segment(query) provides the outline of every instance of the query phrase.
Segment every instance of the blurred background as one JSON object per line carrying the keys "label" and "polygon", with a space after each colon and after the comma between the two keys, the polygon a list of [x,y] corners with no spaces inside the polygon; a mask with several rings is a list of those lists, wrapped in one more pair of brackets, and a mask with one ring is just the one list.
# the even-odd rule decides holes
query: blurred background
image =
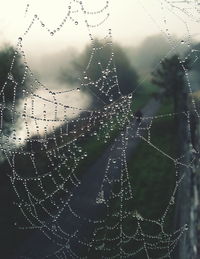
{"label": "blurred background", "polygon": [[[0,145],[1,149],[0,172],[0,258],[16,258],[18,248],[22,246],[23,242],[33,235],[33,231],[19,230],[17,221],[23,221],[19,209],[15,204],[16,198],[11,181],[12,167],[9,160],[12,150],[16,151],[15,166],[21,173],[22,177],[31,174],[31,160],[19,155],[21,150],[38,149],[37,145],[30,146],[37,138],[50,139],[59,136],[67,125],[69,134],[66,141],[78,138],[78,133],[84,134],[84,139],[79,144],[87,156],[76,168],[78,176],[82,177],[108,149],[122,129],[114,119],[112,127],[108,122],[108,117],[104,121],[107,127],[90,127],[91,135],[86,134],[87,122],[81,126],[76,122],[76,118],[85,118],[88,111],[100,110],[124,96],[132,95],[129,112],[132,119],[140,120],[148,114],[147,110],[152,111],[153,121],[147,126],[148,130],[142,136],[154,145],[141,141],[129,151],[128,161],[129,177],[134,190],[135,199],[131,209],[140,213],[143,217],[158,220],[173,197],[175,204],[166,217],[165,229],[168,233],[186,224],[191,228],[174,253],[174,258],[196,258],[200,255],[199,224],[199,135],[200,61],[199,4],[195,1],[158,1],[154,0],[98,1],[86,0],[84,6],[88,13],[81,12],[79,3],[75,1],[23,1],[1,0],[0,29],[0,91],[1,132]],[[114,89],[107,95],[94,86],[89,91],[85,86],[102,78],[102,70],[107,78],[109,73],[117,74],[120,92]],[[36,165],[45,172],[49,165],[42,154]],[[173,194],[177,181],[177,171],[180,175],[186,175],[177,192]],[[56,94],[56,102],[65,104],[68,110],[57,107],[52,93]],[[69,8],[72,12],[66,23],[62,22]],[[87,258],[103,258],[101,253],[95,256]],[[85,21],[95,26],[87,28]],[[12,58],[16,58],[11,72]],[[175,159],[181,163],[176,168]],[[142,254],[135,258],[146,258]],[[114,82],[107,83],[108,89]],[[156,254],[152,254],[152,258],[158,258]],[[35,117],[43,119],[36,122]],[[112,60],[110,67],[106,65]],[[103,11],[95,13],[96,9]],[[89,61],[91,65],[86,70]],[[44,104],[44,100],[51,101]],[[26,121],[22,114],[26,114]],[[100,136],[98,140],[93,136]],[[181,164],[192,165],[186,167]],[[122,120],[124,127],[126,122]],[[114,63],[112,58],[114,52]]]}

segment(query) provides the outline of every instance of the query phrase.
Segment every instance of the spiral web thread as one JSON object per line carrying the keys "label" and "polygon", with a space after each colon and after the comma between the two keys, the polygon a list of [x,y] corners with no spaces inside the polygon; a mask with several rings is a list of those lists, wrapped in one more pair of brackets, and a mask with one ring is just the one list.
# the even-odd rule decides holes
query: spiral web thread
{"label": "spiral web thread", "polygon": [[[7,158],[10,168],[10,179],[17,198],[16,204],[24,218],[24,226],[17,224],[20,229],[36,229],[44,234],[52,243],[54,250],[49,254],[45,254],[40,258],[89,258],[88,254],[96,252],[101,254],[102,258],[137,258],[141,253],[144,258],[170,258],[173,251],[184,232],[189,228],[185,225],[171,233],[165,233],[165,220],[171,208],[175,202],[175,195],[184,176],[179,170],[184,167],[191,168],[197,152],[191,148],[191,161],[187,164],[181,161],[184,156],[175,159],[151,142],[151,127],[154,120],[164,117],[174,116],[176,114],[167,114],[151,116],[144,116],[141,123],[137,128],[136,134],[132,134],[132,128],[136,126],[136,121],[131,109],[134,93],[123,96],[120,90],[114,58],[111,29],[98,47],[94,45],[93,29],[99,27],[106,22],[109,16],[109,1],[106,1],[101,10],[91,11],[86,10],[83,2],[74,0],[69,2],[66,16],[55,30],[50,29],[36,13],[23,35],[18,39],[17,46],[6,82],[1,87],[1,148]],[[78,16],[81,11],[85,17],[85,22],[91,42],[91,55],[87,65],[80,79],[80,86],[73,89],[58,91],[54,91],[41,83],[35,76],[28,64],[26,58],[26,54],[23,50],[23,43],[33,26],[37,23],[52,36],[59,32],[69,21],[78,26]],[[173,192],[165,211],[159,219],[151,219],[145,218],[130,205],[135,198],[133,192],[134,187],[130,182],[126,155],[129,141],[138,138],[144,141],[174,163],[176,174],[176,181]],[[94,201],[93,210],[100,210],[104,212],[98,216],[83,214],[76,208],[72,208],[82,184],[82,179],[77,171],[82,160],[86,158],[87,154],[81,144],[87,135],[106,142],[111,138],[115,123],[121,130],[120,135],[116,137],[111,148],[103,178]],[[166,28],[161,30],[169,40],[172,50],[176,47],[167,28],[167,20],[165,16],[165,10],[169,10],[177,15],[184,13],[185,17],[199,21],[199,1],[171,1],[163,0],[160,4],[163,15],[163,23]],[[59,96],[82,91],[83,88],[87,91],[102,105],[96,109],[75,107],[59,101]],[[20,82],[16,81],[12,72],[15,66],[15,60],[19,55],[23,57],[24,72]],[[3,133],[3,115],[6,109],[12,112],[12,134],[8,136]],[[92,81],[87,72],[94,61],[98,64],[102,74],[97,81]],[[108,47],[110,51],[110,57],[105,68],[99,61],[98,58],[102,50]],[[3,93],[8,85],[13,85],[13,104],[9,106]],[[188,93],[193,93],[187,70],[184,66],[184,60],[180,60],[180,64],[184,69],[187,82]],[[195,53],[195,60],[199,57],[198,51],[193,50],[190,43],[191,38],[188,30],[187,44],[191,56]],[[17,136],[17,123],[26,131],[26,138],[23,140]],[[97,24],[89,24],[89,16],[102,15],[102,20]],[[19,88],[22,93],[23,104],[20,109],[16,103],[16,94]],[[34,107],[36,102],[40,104],[43,110],[41,116],[36,116]],[[86,225],[90,231],[89,237],[85,238],[80,230],[82,225]],[[181,113],[185,117],[190,133],[190,111]],[[195,99],[191,99],[193,112],[199,117]],[[47,116],[47,104],[51,104],[54,108],[54,113]],[[157,232],[145,231],[147,225],[157,228]],[[35,136],[31,136],[30,122],[33,121]],[[21,167],[20,161],[27,161],[28,169]],[[68,112],[74,113],[74,119],[69,119]],[[46,92],[45,97],[39,94],[41,89]],[[70,219],[67,225],[63,223],[66,218]],[[26,14],[31,7],[29,3],[26,8]],[[70,221],[75,225],[69,227]],[[142,132],[148,132],[147,137]],[[119,206],[115,207],[116,202]]]}

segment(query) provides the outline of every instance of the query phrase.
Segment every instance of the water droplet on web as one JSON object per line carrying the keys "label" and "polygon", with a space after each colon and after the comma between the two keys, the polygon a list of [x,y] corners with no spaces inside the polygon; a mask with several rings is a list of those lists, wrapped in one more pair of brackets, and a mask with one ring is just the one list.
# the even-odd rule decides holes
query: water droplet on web
{"label": "water droplet on web", "polygon": [[8,77],[9,80],[14,80],[14,78],[11,72],[10,74],[9,72]]}
{"label": "water droplet on web", "polygon": [[134,210],[133,217],[137,218],[137,220],[142,221],[145,219],[140,215],[142,214],[138,213],[137,209],[135,212]]}
{"label": "water droplet on web", "polygon": [[[19,90],[23,97],[24,109],[20,110],[21,119],[27,128],[28,147],[32,145],[35,150],[39,147],[47,157],[48,176],[53,182],[53,187],[59,192],[57,197],[52,189],[54,195],[45,194],[43,198],[48,199],[47,203],[40,200],[39,202],[33,200],[33,203],[40,204],[46,211],[51,213],[51,206],[53,205],[57,211],[56,215],[53,214],[53,221],[47,220],[46,224],[48,233],[52,236],[59,236],[61,229],[58,218],[63,212],[68,201],[68,193],[70,200],[71,194],[67,190],[68,184],[66,180],[69,173],[73,176],[70,180],[70,184],[77,186],[77,182],[81,183],[74,173],[78,167],[80,162],[88,156],[90,159],[90,152],[86,153],[85,149],[82,145],[83,139],[79,142],[79,136],[83,137],[94,136],[91,140],[109,143],[113,142],[119,152],[114,153],[114,147],[111,152],[108,165],[105,172],[105,179],[99,187],[100,191],[91,200],[97,203],[96,206],[110,206],[106,197],[105,199],[107,186],[116,183],[122,183],[121,187],[113,189],[113,193],[117,198],[121,196],[121,203],[124,208],[123,214],[117,208],[115,216],[121,216],[122,220],[129,216],[139,224],[147,220],[136,211],[133,215],[133,210],[127,211],[124,201],[129,199],[132,195],[128,179],[126,175],[126,153],[124,148],[128,145],[128,141],[131,137],[126,123],[129,119],[129,113],[134,116],[130,106],[133,98],[135,97],[134,93],[123,96],[120,90],[120,86],[118,82],[117,70],[114,63],[114,56],[111,29],[107,30],[105,40],[96,45],[92,34],[88,34],[92,42],[90,54],[92,60],[87,67],[82,68],[78,78],[81,84],[67,90],[60,89],[55,92],[51,91],[46,85],[47,98],[51,101],[56,116],[52,119],[50,112],[47,107],[41,105],[41,116],[35,114],[33,104],[37,104],[35,99],[41,96],[36,93],[32,94],[35,87],[34,82],[30,89],[24,84]],[[63,93],[70,92],[80,97],[83,90],[88,86],[95,90],[95,96],[103,99],[103,105],[102,109],[97,109],[84,108],[84,113],[71,120],[66,113],[72,111],[73,115],[77,113],[72,104],[66,105],[65,100],[62,101],[56,98]],[[80,4],[84,13],[83,3],[79,0],[69,1],[66,6],[68,12],[56,29],[48,29],[39,16],[33,14],[34,22],[38,21],[42,32],[44,25],[50,37],[55,35],[64,25],[69,18],[74,26],[82,23],[77,16],[71,16],[80,11],[80,6],[77,9],[70,5],[74,2]],[[66,232],[65,240],[63,244],[63,248],[71,253],[70,240],[71,237],[79,238],[76,231],[74,234]],[[36,125],[37,133],[41,135],[38,139],[31,139],[30,126],[29,121],[32,120]],[[46,173],[44,176],[39,174],[32,179],[38,184],[40,190],[43,191],[43,181],[45,185]],[[38,160],[39,154],[31,149],[29,155],[34,163],[40,165]],[[178,39],[179,48],[187,48],[188,40],[187,36],[182,36],[185,40]],[[107,243],[98,242],[95,246],[104,253],[107,248]],[[168,235],[161,237],[160,242],[167,244],[168,248],[172,246]],[[32,76],[28,63],[24,62],[23,67],[25,69],[25,77]],[[104,62],[104,58],[102,54],[109,46],[109,56],[108,61]],[[90,70],[97,69],[99,80],[94,80]],[[119,138],[112,140],[112,133],[117,127]],[[143,236],[148,237],[145,231],[138,231],[138,240]],[[56,115],[60,112],[59,107],[66,112],[63,121],[61,116]],[[113,171],[120,172],[123,177],[112,177]],[[168,200],[168,206],[174,204],[174,194]],[[158,219],[156,222],[161,228],[165,222]],[[18,141],[20,139],[16,134],[12,134],[11,138]],[[19,49],[21,55],[21,43],[22,39],[20,36],[18,44]],[[58,117],[62,126],[56,126],[55,123]],[[43,85],[36,80],[37,86],[37,91]],[[180,232],[184,232],[188,227],[183,225]],[[29,96],[34,100],[30,102],[25,103]],[[86,19],[86,26],[94,27]],[[104,8],[96,13],[103,13],[106,9],[106,5]],[[77,214],[77,223],[82,216]],[[27,181],[22,175],[21,179],[24,183]],[[12,74],[8,74],[8,79],[12,79]],[[89,12],[86,13],[94,15],[95,11]],[[43,169],[43,161],[41,161],[41,169]],[[152,249],[156,248],[152,241]],[[41,146],[35,145],[36,140]],[[91,243],[86,242],[88,247],[92,244]],[[67,192],[67,196],[60,197],[60,195],[65,195]],[[159,237],[159,233],[157,233],[155,238]],[[48,134],[51,129],[53,134]],[[34,170],[38,173],[33,163]],[[120,241],[125,241],[123,236]],[[45,126],[39,122],[45,122]],[[14,171],[13,176],[18,174]],[[190,147],[191,154],[194,153]],[[52,130],[50,123],[53,123]],[[22,38],[26,35],[22,33]],[[97,67],[93,68],[94,63]],[[82,112],[82,108],[80,108],[80,113]],[[26,186],[28,191],[29,185]],[[107,5],[109,2],[105,0]],[[65,177],[65,169],[67,173]],[[110,229],[112,232],[112,225]],[[59,178],[55,175],[58,174]],[[130,133],[132,129],[131,125]]]}
{"label": "water droplet on web", "polygon": [[189,228],[188,224],[185,224],[184,229],[187,231]]}
{"label": "water droplet on web", "polygon": [[56,225],[54,223],[52,226],[52,231],[56,231],[57,229]]}
{"label": "water droplet on web", "polygon": [[170,201],[170,205],[173,205],[175,202],[175,198],[173,196]]}
{"label": "water droplet on web", "polygon": [[65,245],[66,249],[70,249],[70,245],[68,243]]}
{"label": "water droplet on web", "polygon": [[116,164],[117,160],[116,162],[116,159],[112,159],[112,163],[115,164]]}
{"label": "water droplet on web", "polygon": [[165,242],[169,240],[169,236],[165,233],[161,232],[160,234],[159,232],[158,238],[162,240],[164,242],[165,240]]}
{"label": "water droplet on web", "polygon": [[104,195],[104,191],[103,190],[99,192],[97,196],[96,201],[97,204],[101,204],[105,202]]}
{"label": "water droplet on web", "polygon": [[104,242],[103,244],[100,245],[95,249],[99,250],[103,250],[105,246]]}

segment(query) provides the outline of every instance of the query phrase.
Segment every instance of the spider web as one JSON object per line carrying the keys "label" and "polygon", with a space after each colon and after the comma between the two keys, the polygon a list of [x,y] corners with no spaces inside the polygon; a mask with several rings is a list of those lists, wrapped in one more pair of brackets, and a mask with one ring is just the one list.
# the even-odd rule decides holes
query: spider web
{"label": "spider web", "polygon": [[[18,38],[17,47],[6,82],[1,87],[1,147],[8,161],[10,168],[10,180],[16,195],[16,204],[24,219],[16,224],[21,230],[36,229],[45,235],[51,243],[51,247],[34,255],[24,255],[24,258],[93,258],[89,256],[101,256],[101,258],[136,258],[141,255],[145,258],[172,258],[172,253],[180,239],[188,228],[187,223],[169,234],[165,230],[165,222],[169,212],[175,204],[175,196],[183,179],[182,168],[192,168],[192,163],[198,152],[190,146],[191,160],[185,163],[185,154],[176,159],[151,142],[151,130],[153,122],[157,119],[167,117],[172,117],[176,114],[166,114],[158,115],[146,113],[139,124],[136,119],[131,108],[135,91],[127,95],[122,95],[115,63],[111,29],[107,30],[106,36],[101,41],[101,46],[95,46],[93,30],[105,24],[109,17],[109,1],[106,1],[101,10],[93,11],[88,11],[82,1],[73,0],[69,2],[67,14],[55,29],[49,28],[38,14],[35,15],[22,36]],[[85,23],[91,43],[91,54],[85,69],[79,79],[80,85],[74,89],[55,91],[43,84],[38,80],[29,66],[23,46],[26,37],[35,24],[40,24],[42,30],[48,33],[53,37],[69,22],[77,26],[79,22],[78,17],[81,12],[85,18]],[[137,142],[139,138],[172,162],[176,172],[176,179],[170,200],[159,219],[146,218],[133,207],[134,198],[134,187],[129,178],[127,156],[130,142]],[[95,172],[89,172],[89,178],[80,176],[80,167],[82,162],[88,156],[83,143],[91,137],[101,142],[113,141],[105,158],[105,169],[96,182],[91,180],[95,178]],[[183,42],[188,44],[189,56],[195,54],[194,61],[200,56],[193,50],[190,42],[191,38],[185,16],[199,23],[199,1],[170,1],[164,0],[160,2],[163,15],[163,22],[167,29],[167,20],[165,10],[176,13],[183,19],[188,31],[188,38]],[[65,101],[70,94],[84,91],[94,97],[95,102],[101,103],[95,108],[74,106]],[[16,81],[13,75],[15,60],[19,55],[23,58],[24,70],[23,77],[20,82]],[[3,114],[7,108],[12,113],[12,135],[5,135],[3,131]],[[4,93],[7,86],[13,85],[13,101],[12,106],[8,105]],[[89,70],[95,63],[99,65],[100,75],[96,81],[90,78]],[[109,49],[110,54],[106,65],[102,65],[99,58],[105,49]],[[184,60],[179,61],[184,70],[187,81],[188,92],[193,93],[187,70],[184,65]],[[182,112],[189,132],[191,111],[187,110]],[[89,16],[102,15],[101,21],[95,24],[89,24]],[[24,94],[20,108],[15,99],[16,92],[20,90]],[[164,29],[162,31],[168,39],[172,49],[176,48],[169,32]],[[26,134],[26,138],[19,137],[16,125],[20,124]],[[192,111],[199,117],[196,101],[193,97],[192,102]],[[114,126],[120,129],[120,134],[113,139]],[[35,106],[40,107],[41,117],[36,114]],[[95,189],[93,197],[89,197],[90,193],[86,189]],[[29,3],[25,12],[26,16],[31,7]],[[51,113],[47,112],[51,106]],[[27,164],[25,169],[23,161]]]}

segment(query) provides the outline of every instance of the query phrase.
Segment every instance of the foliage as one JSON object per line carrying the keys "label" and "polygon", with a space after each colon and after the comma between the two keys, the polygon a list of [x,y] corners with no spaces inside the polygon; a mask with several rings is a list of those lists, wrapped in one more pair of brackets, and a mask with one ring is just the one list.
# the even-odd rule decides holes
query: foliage
{"label": "foliage", "polygon": [[[166,207],[166,205],[169,201],[173,187],[174,187],[175,175],[173,162],[172,162],[150,146],[144,142],[142,142],[137,149],[137,151],[133,153],[132,157],[129,162],[129,166],[130,178],[132,182],[134,192],[135,202],[133,205],[144,217],[149,218],[155,219],[160,217]],[[165,117],[156,120],[153,124],[151,132],[151,142],[156,146],[161,149],[168,154],[174,156],[176,153],[173,143],[177,141],[176,140],[174,124],[172,117]],[[172,112],[172,104],[169,102],[165,102],[162,106],[159,112],[161,114],[168,114]],[[171,224],[172,216],[168,220],[169,227]]]}
{"label": "foliage", "polygon": [[153,73],[153,78],[152,82],[163,89],[163,93],[165,97],[172,97],[174,101],[174,112],[177,112],[180,107],[180,103],[182,95],[185,91],[185,71],[190,69],[190,64],[189,60],[185,61],[184,64],[182,64],[178,55],[175,55],[170,58],[166,58],[161,64],[157,71]]}
{"label": "foliage", "polygon": [[[0,84],[1,90],[6,80],[7,82],[7,86],[3,89],[4,94],[5,102],[10,104],[13,100],[13,78],[16,83],[19,83],[23,76],[23,67],[20,56],[12,46],[5,46],[4,48],[0,50]],[[7,79],[11,64],[14,56],[16,56],[16,57],[12,71],[12,76],[11,74],[8,81]],[[20,89],[17,89],[16,94],[16,102],[17,100],[18,102],[21,97],[22,93]],[[2,101],[2,94],[1,96],[1,103]]]}
{"label": "foliage", "polygon": [[[141,77],[143,77],[150,73],[155,67],[159,65],[161,59],[162,60],[165,56],[172,57],[171,46],[167,38],[163,37],[163,35],[161,34],[155,34],[157,35],[150,36],[145,39],[144,40],[136,49],[131,46],[127,48],[126,49],[126,54],[130,61],[132,66],[137,70]],[[180,41],[174,37],[172,37],[172,41],[176,44]],[[182,54],[182,52],[179,48],[175,50]]]}
{"label": "foliage", "polygon": [[191,51],[186,54],[190,57],[191,60],[193,60],[192,67],[193,70],[199,72],[200,70],[200,60],[199,56],[200,52],[200,43],[197,43],[193,45],[192,48],[193,51],[191,53]]}
{"label": "foliage", "polygon": [[[5,46],[1,49],[0,54],[0,92],[1,90],[0,97],[0,106],[2,111],[3,117],[3,132],[6,134],[10,134],[10,129],[12,122],[12,115],[11,106],[19,105],[18,104],[19,102],[22,97],[22,87],[18,87],[19,83],[20,85],[24,74],[24,66],[23,66],[21,61],[21,57],[17,52],[12,46]],[[11,64],[13,60],[13,56],[15,59],[13,65],[12,74],[10,73],[9,72]]]}
{"label": "foliage", "polygon": [[[113,56],[112,50],[115,54],[115,60],[114,60],[116,67],[120,88],[123,95],[126,95],[134,90],[137,84],[137,80],[138,78],[137,74],[133,68],[132,68],[130,63],[125,53],[119,45],[115,44],[113,46],[108,42],[103,45],[98,38],[94,40],[93,48],[91,50],[91,46],[87,46],[80,56],[73,61],[72,65],[73,69],[72,70],[77,72],[82,75],[85,67],[87,67],[88,62],[92,62],[91,63],[87,71],[87,74],[90,79],[95,82],[102,76],[102,72],[107,71],[105,70],[109,68],[108,64]],[[70,82],[78,83],[77,78],[73,76],[72,71],[65,70],[62,75],[62,80]],[[96,49],[95,53],[92,59],[90,61],[91,52]]]}

